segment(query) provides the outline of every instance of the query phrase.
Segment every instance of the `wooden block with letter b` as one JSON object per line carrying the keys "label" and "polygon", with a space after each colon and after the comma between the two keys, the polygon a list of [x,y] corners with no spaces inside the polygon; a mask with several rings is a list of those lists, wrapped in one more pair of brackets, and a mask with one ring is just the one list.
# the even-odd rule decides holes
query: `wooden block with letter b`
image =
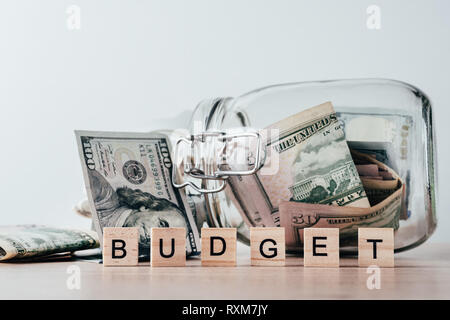
{"label": "wooden block with letter b", "polygon": [[109,227],[105,227],[103,230],[103,266],[136,266],[138,263],[138,251],[139,233],[138,228],[124,227],[117,228]]}
{"label": "wooden block with letter b", "polygon": [[236,228],[202,228],[201,233],[201,258],[202,266],[236,266]]}
{"label": "wooden block with letter b", "polygon": [[251,227],[250,230],[251,258],[251,265],[256,266],[285,266],[285,230],[281,227]]}
{"label": "wooden block with letter b", "polygon": [[367,267],[373,265],[380,267],[394,267],[394,233],[393,228],[358,228],[358,262],[360,267]]}
{"label": "wooden block with letter b", "polygon": [[178,266],[186,266],[186,228],[151,228],[151,267]]}
{"label": "wooden block with letter b", "polygon": [[304,267],[339,267],[339,228],[306,228],[303,230],[304,244]]}

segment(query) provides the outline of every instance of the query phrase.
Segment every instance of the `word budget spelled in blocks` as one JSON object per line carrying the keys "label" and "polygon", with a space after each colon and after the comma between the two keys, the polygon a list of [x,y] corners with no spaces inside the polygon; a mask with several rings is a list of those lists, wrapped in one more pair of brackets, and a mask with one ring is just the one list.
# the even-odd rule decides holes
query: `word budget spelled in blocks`
{"label": "word budget spelled in blocks", "polygon": [[103,266],[136,266],[138,263],[138,247],[139,233],[138,228],[119,228],[105,227],[103,230]]}
{"label": "word budget spelled in blocks", "polygon": [[360,267],[367,267],[373,265],[381,267],[394,267],[394,232],[392,228],[358,228],[358,262]]}
{"label": "word budget spelled in blocks", "polygon": [[305,228],[303,232],[304,240],[304,267],[339,267],[339,228]]}
{"label": "word budget spelled in blocks", "polygon": [[151,267],[177,266],[186,266],[186,228],[151,228]]}
{"label": "word budget spelled in blocks", "polygon": [[251,258],[251,265],[256,266],[285,266],[285,230],[281,227],[252,227],[250,230]]}
{"label": "word budget spelled in blocks", "polygon": [[201,233],[201,244],[202,248],[201,253],[201,260],[202,266],[236,266],[236,242],[237,232],[236,228],[202,228]]}

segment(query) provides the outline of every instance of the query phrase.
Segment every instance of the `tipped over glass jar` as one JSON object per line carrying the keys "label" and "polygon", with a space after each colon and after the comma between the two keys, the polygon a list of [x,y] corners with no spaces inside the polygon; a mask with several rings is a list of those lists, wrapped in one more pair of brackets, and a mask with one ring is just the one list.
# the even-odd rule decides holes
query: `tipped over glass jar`
{"label": "tipped over glass jar", "polygon": [[[289,251],[301,251],[302,232],[305,227],[339,226],[341,237],[341,252],[357,253],[357,227],[393,227],[395,231],[395,252],[406,250],[422,244],[436,229],[436,173],[435,140],[431,103],[421,90],[404,82],[382,79],[358,79],[281,84],[258,89],[236,98],[218,98],[201,101],[193,113],[188,132],[176,130],[170,132],[174,162],[178,164],[173,175],[173,183],[178,188],[186,188],[187,199],[199,224],[214,227],[237,227],[239,241],[249,244],[249,227],[262,226],[285,226]],[[296,206],[297,215],[288,213],[288,206]]]}

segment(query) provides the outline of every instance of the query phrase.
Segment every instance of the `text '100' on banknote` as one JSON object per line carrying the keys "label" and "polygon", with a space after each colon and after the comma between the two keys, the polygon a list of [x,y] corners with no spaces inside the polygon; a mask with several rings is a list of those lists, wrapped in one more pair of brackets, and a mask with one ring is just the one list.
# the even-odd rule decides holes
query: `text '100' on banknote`
{"label": "text '100' on banknote", "polygon": [[93,215],[95,227],[101,236],[103,227],[139,227],[139,249],[140,255],[149,255],[151,227],[186,227],[187,247],[187,254],[195,254],[199,252],[199,239],[198,230],[191,209],[187,203],[183,192],[173,187],[171,180],[173,166],[168,138],[164,135],[151,133],[123,133],[76,131],[76,135],[87,192],[90,204],[94,210]]}

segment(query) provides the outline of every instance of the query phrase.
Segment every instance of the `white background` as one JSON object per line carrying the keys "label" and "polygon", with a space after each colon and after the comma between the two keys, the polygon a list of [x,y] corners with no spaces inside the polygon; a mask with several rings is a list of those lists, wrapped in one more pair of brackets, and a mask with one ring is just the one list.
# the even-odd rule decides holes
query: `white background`
{"label": "white background", "polygon": [[[84,188],[73,129],[148,131],[171,125],[170,120],[185,110],[192,110],[200,99],[219,96],[235,96],[265,85],[296,81],[367,77],[393,78],[411,83],[426,92],[432,100],[438,143],[439,181],[438,228],[433,241],[450,241],[450,222],[448,193],[450,189],[450,154],[448,145],[450,106],[450,1],[400,1],[330,0],[326,1],[196,0],[125,1],[1,0],[0,7],[0,124],[1,149],[0,166],[1,224],[41,223],[64,226],[89,227],[89,221],[74,214],[71,207],[83,197]],[[371,3],[381,7],[381,30],[368,30],[366,9]],[[81,8],[81,30],[68,30],[66,9],[74,4]]]}

